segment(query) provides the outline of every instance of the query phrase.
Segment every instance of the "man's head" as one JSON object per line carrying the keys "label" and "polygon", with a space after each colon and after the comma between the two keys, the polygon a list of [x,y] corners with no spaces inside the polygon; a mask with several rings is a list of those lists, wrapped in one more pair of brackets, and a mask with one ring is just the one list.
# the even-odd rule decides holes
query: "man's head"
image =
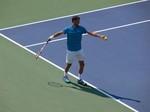
{"label": "man's head", "polygon": [[73,16],[72,19],[73,26],[78,26],[80,22],[80,17],[76,16]]}

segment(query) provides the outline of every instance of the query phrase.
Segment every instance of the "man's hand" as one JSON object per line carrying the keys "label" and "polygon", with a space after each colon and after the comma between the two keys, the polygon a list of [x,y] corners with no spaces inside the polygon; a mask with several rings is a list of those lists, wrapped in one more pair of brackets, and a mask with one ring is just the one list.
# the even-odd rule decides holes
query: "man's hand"
{"label": "man's hand", "polygon": [[49,37],[47,41],[51,41],[52,39]]}

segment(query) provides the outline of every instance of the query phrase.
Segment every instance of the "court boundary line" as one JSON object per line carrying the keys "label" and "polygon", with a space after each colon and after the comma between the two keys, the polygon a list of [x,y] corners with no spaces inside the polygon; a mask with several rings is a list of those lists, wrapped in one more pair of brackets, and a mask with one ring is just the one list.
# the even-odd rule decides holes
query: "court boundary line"
{"label": "court boundary line", "polygon": [[142,3],[150,0],[138,0],[140,1],[131,2],[118,5],[116,5],[104,8],[97,9],[89,11],[82,12],[69,15],[57,17],[55,18],[47,19],[39,21],[38,21],[27,23],[20,25],[10,26],[12,27],[1,28],[0,31],[7,30],[20,27],[31,25],[41,23],[50,21],[54,20],[61,19],[73,16],[77,15],[81,15],[95,12],[100,11],[102,11],[112,9],[121,7],[135,4],[140,3]]}
{"label": "court boundary line", "polygon": [[[135,112],[139,112],[139,111],[128,105],[123,102],[122,102],[109,94],[95,86],[88,82],[84,80],[87,84],[97,90],[110,98],[115,101],[121,104],[131,110]],[[13,40],[1,33],[0,32],[0,36],[1,36],[6,39],[18,46],[27,51],[34,55],[36,55],[36,53],[27,48]],[[59,69],[60,70],[64,71],[64,69],[63,68],[59,66],[47,59],[41,56],[38,57],[40,58],[46,62]],[[70,71],[69,74],[70,75],[75,78],[78,79],[78,77],[72,73]]]}
{"label": "court boundary line", "polygon": [[[39,42],[41,43],[37,43],[24,46],[26,48],[32,47],[45,44],[47,42]],[[57,39],[49,41],[49,43],[57,42],[58,41],[66,40],[68,38],[65,37],[63,38]]]}
{"label": "court boundary line", "polygon": [[[102,32],[109,31],[113,30],[127,27],[141,24],[145,23],[150,22],[150,19],[148,19],[146,20],[140,21],[132,23],[121,25],[117,26],[104,29],[95,31],[94,32],[98,33]],[[23,46],[26,48],[35,47],[36,46],[45,44],[47,42],[41,42],[37,43]],[[50,43],[56,42],[64,40],[68,39],[66,38],[68,37],[63,37],[65,38],[55,39],[49,42]],[[87,34],[82,34],[85,35],[89,35]]]}

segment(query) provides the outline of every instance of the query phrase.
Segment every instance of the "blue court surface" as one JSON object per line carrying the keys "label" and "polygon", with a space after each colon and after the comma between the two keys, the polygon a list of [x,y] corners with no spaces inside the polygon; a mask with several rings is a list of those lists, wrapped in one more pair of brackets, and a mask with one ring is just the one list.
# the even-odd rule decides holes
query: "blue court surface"
{"label": "blue court surface", "polygon": [[[101,90],[112,96],[131,107],[141,112],[150,112],[150,99],[149,95],[150,89],[149,84],[150,86],[150,49],[149,51],[150,45],[150,1],[142,2],[128,5],[107,9],[103,10],[99,10],[87,13],[80,14],[81,21],[81,25],[85,27],[88,31],[95,31],[100,34],[108,35],[108,41],[104,41],[100,39],[86,35],[83,36],[82,46],[85,54],[85,63],[84,80],[95,86]],[[33,24],[30,24],[12,28],[4,29],[1,30],[0,33],[11,39],[32,51],[36,53],[42,47],[43,43],[40,43],[46,41],[48,37],[58,31],[63,30],[67,26],[71,25],[71,15],[66,17],[58,18]],[[66,64],[65,60],[66,50],[66,35],[63,35],[55,40],[48,44],[42,55],[46,59],[62,68],[64,68]],[[78,64],[75,60],[74,63],[70,71],[72,74],[77,75],[78,69]]]}

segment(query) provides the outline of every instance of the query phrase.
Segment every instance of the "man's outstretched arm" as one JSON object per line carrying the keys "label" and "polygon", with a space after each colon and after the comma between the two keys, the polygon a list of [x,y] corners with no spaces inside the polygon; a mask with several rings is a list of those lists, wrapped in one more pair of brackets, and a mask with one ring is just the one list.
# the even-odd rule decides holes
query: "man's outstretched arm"
{"label": "man's outstretched arm", "polygon": [[53,39],[51,38],[57,37],[63,34],[63,33],[64,32],[60,31],[58,32],[57,32],[48,38],[48,41],[51,41]]}
{"label": "man's outstretched arm", "polygon": [[95,32],[88,32],[90,31],[86,32],[90,35],[92,35],[92,36],[100,38],[105,40],[109,39],[104,35],[101,35]]}

